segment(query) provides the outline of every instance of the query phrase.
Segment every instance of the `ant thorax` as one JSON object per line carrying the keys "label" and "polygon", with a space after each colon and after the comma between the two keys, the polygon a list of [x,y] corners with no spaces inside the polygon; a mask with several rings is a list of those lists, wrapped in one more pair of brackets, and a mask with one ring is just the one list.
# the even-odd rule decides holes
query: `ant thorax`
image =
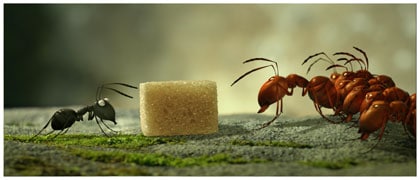
{"label": "ant thorax", "polygon": [[368,80],[372,78],[373,78],[373,76],[369,71],[365,70],[360,70],[356,72],[356,77],[361,78],[367,79]]}
{"label": "ant thorax", "polygon": [[354,78],[355,74],[354,72],[350,71],[346,71],[342,73],[342,75],[345,79],[350,80],[352,80]]}

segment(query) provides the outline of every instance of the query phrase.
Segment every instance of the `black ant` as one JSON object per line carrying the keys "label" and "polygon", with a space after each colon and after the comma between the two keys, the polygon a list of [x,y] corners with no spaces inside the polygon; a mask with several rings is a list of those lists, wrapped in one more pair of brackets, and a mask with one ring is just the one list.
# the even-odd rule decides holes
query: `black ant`
{"label": "black ant", "polygon": [[116,124],[115,117],[115,111],[113,107],[109,102],[108,98],[102,98],[101,96],[103,88],[114,91],[120,94],[129,98],[134,98],[116,89],[105,86],[112,85],[120,85],[131,88],[136,89],[138,88],[124,83],[108,83],[102,85],[97,88],[96,97],[96,102],[92,105],[84,107],[76,111],[72,109],[61,109],[55,112],[46,125],[35,135],[31,139],[39,135],[43,130],[47,128],[50,122],[53,130],[46,135],[50,134],[57,130],[62,130],[54,136],[55,137],[61,134],[65,134],[73,124],[77,121],[83,121],[84,114],[88,113],[88,120],[92,120],[94,117],[104,135],[109,136],[103,129],[100,124],[100,121],[107,128],[113,132],[117,132],[109,127],[103,120],[108,120]]}

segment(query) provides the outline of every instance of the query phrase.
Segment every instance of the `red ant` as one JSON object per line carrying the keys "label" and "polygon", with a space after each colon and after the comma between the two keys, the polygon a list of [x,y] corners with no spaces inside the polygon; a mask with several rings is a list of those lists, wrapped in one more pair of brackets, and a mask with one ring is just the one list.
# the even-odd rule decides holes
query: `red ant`
{"label": "red ant", "polygon": [[[370,134],[380,129],[381,130],[378,136],[378,141],[372,149],[378,144],[382,137],[388,121],[395,122],[402,122],[405,131],[409,133],[415,138],[416,131],[415,127],[416,121],[415,117],[416,111],[416,107],[415,103],[416,95],[409,96],[408,93],[401,89],[396,87],[394,81],[389,76],[383,75],[372,75],[368,70],[368,57],[364,51],[354,46],[355,49],[363,54],[365,60],[358,58],[352,54],[347,52],[338,52],[333,55],[344,55],[348,57],[337,58],[337,61],[344,61],[344,65],[334,63],[325,53],[321,52],[308,57],[303,63],[316,56],[321,55],[325,55],[328,59],[322,58],[318,59],[310,65],[307,72],[309,72],[311,67],[320,60],[326,61],[332,64],[326,70],[334,68],[334,73],[330,75],[330,80],[334,85],[327,81],[325,77],[314,77],[315,80],[324,79],[324,84],[317,89],[307,87],[307,91],[326,92],[330,93],[320,93],[316,96],[310,96],[316,106],[318,111],[324,119],[330,120],[325,117],[320,110],[320,106],[334,109],[336,115],[346,115],[343,121],[350,122],[354,114],[361,113],[358,119],[359,131],[361,140],[366,140]],[[358,62],[361,70],[354,72],[352,62]],[[347,69],[341,75],[336,72],[337,67]],[[322,94],[324,94],[329,98],[320,99],[316,97],[322,97]],[[351,72],[345,65],[350,64]],[[313,80],[311,80],[308,86],[310,86]]]}
{"label": "red ant", "polygon": [[[343,67],[347,69],[343,74],[341,79],[336,81],[336,87],[339,93],[340,97],[340,101],[342,102],[342,106],[336,113],[336,114],[340,113],[345,114],[346,117],[342,119],[345,122],[350,122],[354,114],[358,113],[361,105],[369,88],[369,79],[373,78],[373,76],[368,70],[368,58],[365,52],[358,47],[352,47],[364,55],[364,59],[358,58],[352,54],[347,52],[338,52],[333,55],[345,55],[350,57],[350,59],[344,58],[338,58],[337,61],[346,61],[343,65],[334,65],[327,67],[326,71],[327,70],[332,67]],[[356,72],[353,71],[353,67],[351,63],[354,61],[358,62],[360,66],[360,70]],[[343,66],[350,63],[351,71],[349,71],[345,66]]]}
{"label": "red ant", "polygon": [[[307,88],[308,81],[304,78],[296,74],[291,74],[286,77],[279,76],[279,74],[277,62],[264,58],[253,58],[243,62],[243,64],[255,61],[265,61],[276,64],[274,65],[272,64],[259,67],[251,70],[247,72],[234,81],[231,85],[232,86],[240,80],[251,73],[264,68],[268,67],[272,67],[275,75],[269,78],[261,87],[258,94],[258,102],[260,106],[258,113],[263,113],[271,104],[276,103],[276,114],[273,119],[263,124],[259,129],[264,128],[268,126],[278,118],[283,111],[283,100],[282,100],[285,95],[291,96],[293,93],[293,89],[297,86],[302,88],[302,94],[303,96],[306,86]],[[290,87],[290,91],[288,90]]]}
{"label": "red ant", "polygon": [[407,113],[407,117],[406,118],[403,122],[404,127],[405,131],[409,130],[408,131],[412,136],[409,137],[413,137],[411,138],[416,139],[416,93],[415,93],[411,95],[407,104],[409,109]]}
{"label": "red ant", "polygon": [[[313,101],[317,110],[323,118],[332,123],[338,123],[327,118],[322,114],[321,107],[332,108],[336,115],[342,115],[342,121],[347,122],[351,121],[354,114],[358,113],[362,102],[366,93],[375,90],[383,89],[390,86],[394,85],[392,79],[384,75],[374,77],[368,70],[369,63],[368,58],[365,52],[359,48],[352,47],[364,55],[364,59],[358,58],[352,54],[347,52],[338,52],[333,54],[334,56],[343,55],[347,56],[350,58],[342,57],[337,59],[337,62],[344,61],[344,65],[334,63],[329,56],[322,52],[310,56],[301,64],[303,65],[311,59],[320,55],[324,55],[326,58],[321,57],[315,60],[308,68],[307,73],[308,73],[314,64],[322,60],[332,64],[324,70],[328,70],[334,68],[334,71],[331,75],[329,81],[327,77],[319,76],[314,77],[309,83],[307,90],[309,91],[309,96]],[[361,69],[354,73],[352,62],[358,62]],[[337,73],[336,68],[345,68],[345,70],[342,74]],[[314,84],[319,88],[310,88]],[[349,63],[351,70],[346,67]]]}
{"label": "red ant", "polygon": [[[308,83],[305,91],[302,95],[304,96],[307,92],[314,105],[316,110],[323,118],[329,122],[334,123],[338,123],[332,120],[331,120],[324,115],[321,109],[323,107],[333,109],[336,113],[338,108],[340,110],[341,104],[340,97],[337,90],[335,86],[336,81],[343,76],[336,72],[335,66],[334,71],[330,76],[330,78],[323,76],[316,76],[311,79]],[[320,52],[310,56],[303,61],[302,65],[303,65],[315,57],[323,55],[328,59],[321,57],[317,59],[311,64],[309,66],[307,70],[307,75],[314,64],[322,60],[334,65],[334,63],[324,52]]]}
{"label": "red ant", "polygon": [[378,143],[382,137],[388,120],[392,122],[402,122],[405,129],[409,128],[410,133],[415,136],[415,126],[413,130],[412,125],[416,123],[415,117],[412,117],[413,111],[415,115],[415,98],[416,94],[411,95],[410,97],[408,93],[401,89],[396,87],[390,87],[382,91],[378,91],[368,92],[360,108],[359,127],[359,133],[361,133],[360,140],[366,140],[370,134],[380,129],[381,130],[378,136]]}

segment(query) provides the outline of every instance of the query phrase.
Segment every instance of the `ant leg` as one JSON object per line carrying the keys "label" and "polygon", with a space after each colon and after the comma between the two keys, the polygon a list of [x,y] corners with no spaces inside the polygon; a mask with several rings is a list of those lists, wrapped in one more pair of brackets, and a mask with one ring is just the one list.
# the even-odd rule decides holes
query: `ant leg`
{"label": "ant leg", "polygon": [[62,130],[53,137],[52,139],[56,138],[59,134],[60,135],[67,133],[67,131],[70,129],[68,128],[67,127],[64,131],[64,129]]}
{"label": "ant leg", "polygon": [[350,121],[354,123],[350,126],[353,127],[359,127],[360,117],[361,112],[360,111],[359,116],[355,121]]}
{"label": "ant leg", "polygon": [[[44,127],[35,135],[28,140],[30,140],[34,138],[40,134],[43,130],[47,128],[49,124],[52,120],[52,118],[50,118],[50,119]],[[47,135],[53,132],[54,130],[53,131],[47,134]]]}
{"label": "ant leg", "polygon": [[407,128],[406,122],[405,124],[403,121],[402,125],[403,123],[404,130],[406,134],[407,134],[410,139],[415,140],[416,139],[415,136],[408,132],[409,130]]}
{"label": "ant leg", "polygon": [[308,88],[306,87],[307,88],[302,88],[302,96],[305,96],[308,92]]}
{"label": "ant leg", "polygon": [[57,130],[54,130],[50,132],[44,135],[49,135],[56,131]]}
{"label": "ant leg", "polygon": [[[314,96],[314,101],[313,99],[314,106],[316,110],[323,118],[324,119],[331,123],[336,124],[340,122],[336,122],[332,120],[331,120],[325,116],[322,112],[321,107],[322,106],[318,104],[318,100],[317,96]],[[332,107],[333,102],[332,104],[331,98],[328,98],[330,104]],[[328,97],[330,97],[328,91],[326,92]]]}
{"label": "ant leg", "polygon": [[[276,103],[277,107],[276,105],[276,116],[271,120],[265,123],[259,128],[258,128],[254,130],[259,130],[269,126],[272,123],[279,117],[282,112],[282,106],[283,104],[282,99],[278,101]],[[279,114],[279,101],[280,101],[281,105],[280,106],[281,109]]]}
{"label": "ant leg", "polygon": [[113,132],[117,133],[120,131],[116,131],[112,129],[101,119],[100,120],[105,126],[106,127]]}
{"label": "ant leg", "polygon": [[379,134],[376,139],[378,139],[376,144],[371,148],[367,151],[363,153],[365,153],[372,151],[377,145],[378,145],[381,140],[385,130],[386,124],[387,123],[386,119],[385,119],[381,128],[381,130]]}
{"label": "ant leg", "polygon": [[351,121],[354,123],[350,125],[344,130],[346,131],[351,128],[355,128],[359,127],[358,124],[359,120],[355,121]]}
{"label": "ant leg", "polygon": [[[105,132],[102,128],[96,115],[95,118],[95,119],[98,125],[105,136],[109,137],[109,135],[105,133]],[[101,120],[102,120],[102,119],[101,118]]]}
{"label": "ant leg", "polygon": [[340,123],[341,122],[337,122],[332,120],[328,118],[322,113],[321,106],[316,104],[317,103],[314,103],[317,111],[318,111],[318,112],[323,118],[324,119],[331,123],[336,124]]}
{"label": "ant leg", "polygon": [[352,124],[347,128],[344,130],[347,130],[351,128],[357,128],[358,126],[358,124],[359,123],[355,122]]}
{"label": "ant leg", "polygon": [[384,134],[387,122],[386,118],[383,122],[381,129],[381,131],[378,136],[378,138],[377,136],[378,140],[379,142],[382,138],[383,134]]}
{"label": "ant leg", "polygon": [[271,120],[265,123],[259,128],[258,128],[254,130],[259,130],[267,127],[278,118],[280,114],[278,115],[277,115]]}
{"label": "ant leg", "polygon": [[367,153],[371,151],[379,144],[380,140],[380,138],[375,144],[375,145],[368,150],[368,151],[362,153]]}
{"label": "ant leg", "polygon": [[66,134],[70,128],[70,127],[66,129],[62,134]]}

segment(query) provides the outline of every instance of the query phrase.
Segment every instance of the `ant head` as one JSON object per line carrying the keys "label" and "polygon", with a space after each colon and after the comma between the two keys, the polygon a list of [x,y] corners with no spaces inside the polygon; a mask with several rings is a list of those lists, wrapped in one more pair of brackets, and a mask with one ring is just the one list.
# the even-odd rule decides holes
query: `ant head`
{"label": "ant head", "polygon": [[342,74],[342,75],[345,79],[350,80],[354,79],[355,75],[355,73],[351,71],[344,71]]}
{"label": "ant head", "polygon": [[334,72],[330,75],[330,79],[333,81],[337,80],[337,79],[342,75],[336,72]]}
{"label": "ant head", "polygon": [[109,84],[104,84],[98,87],[96,94],[96,102],[93,106],[93,110],[95,115],[102,119],[111,121],[115,124],[117,124],[115,120],[115,111],[113,107],[109,102],[108,98],[102,98],[102,90],[105,89],[111,90],[119,94],[127,97],[132,98],[132,96],[130,96],[116,89],[108,87],[106,86],[113,85],[119,85],[135,89],[137,89],[137,87],[133,86],[123,83],[107,83]]}
{"label": "ant head", "polygon": [[375,77],[376,80],[385,87],[387,88],[391,87],[395,87],[395,84],[391,77],[384,75],[379,75]]}
{"label": "ant head", "polygon": [[392,88],[387,88],[382,92],[384,97],[385,97],[385,100],[389,102],[396,101],[401,101],[405,102],[410,99],[409,93],[397,87],[390,87]]}
{"label": "ant head", "polygon": [[102,119],[111,121],[115,124],[117,124],[115,120],[115,111],[113,107],[109,102],[109,100],[108,98],[104,98],[99,100],[94,104],[93,109],[95,115]]}
{"label": "ant head", "polygon": [[416,93],[412,94],[410,97],[410,101],[415,103],[416,101]]}

